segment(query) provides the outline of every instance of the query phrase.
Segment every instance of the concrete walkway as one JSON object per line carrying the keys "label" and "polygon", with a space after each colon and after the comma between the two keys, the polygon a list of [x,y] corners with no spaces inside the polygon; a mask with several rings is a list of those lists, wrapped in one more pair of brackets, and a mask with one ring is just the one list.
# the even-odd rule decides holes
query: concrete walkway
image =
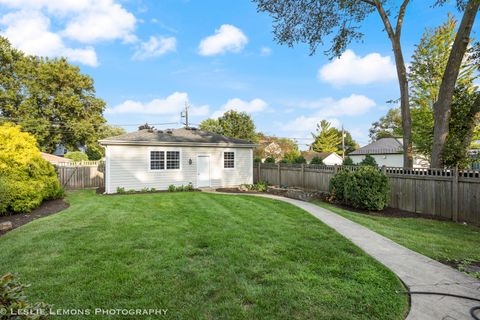
{"label": "concrete walkway", "polygon": [[[303,209],[334,229],[395,273],[406,285],[412,291],[440,292],[467,296],[480,299],[480,282],[454,269],[404,247],[360,225],[316,205],[303,201],[270,195],[257,195],[287,202]],[[445,296],[411,294],[411,309],[406,319],[413,320],[437,320],[441,319],[450,320],[456,319],[461,320],[471,320],[470,309],[471,307],[480,305],[479,302]]]}

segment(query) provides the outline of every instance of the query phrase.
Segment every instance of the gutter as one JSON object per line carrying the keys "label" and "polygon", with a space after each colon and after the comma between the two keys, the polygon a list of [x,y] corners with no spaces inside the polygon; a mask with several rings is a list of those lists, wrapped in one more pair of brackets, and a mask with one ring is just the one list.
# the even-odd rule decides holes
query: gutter
{"label": "gutter", "polygon": [[98,141],[102,146],[115,145],[142,146],[177,146],[200,147],[224,147],[247,148],[254,148],[260,145],[257,144],[247,144],[225,143],[207,143],[185,142],[172,142],[150,141],[125,141],[117,140],[119,141],[105,140],[100,140]]}

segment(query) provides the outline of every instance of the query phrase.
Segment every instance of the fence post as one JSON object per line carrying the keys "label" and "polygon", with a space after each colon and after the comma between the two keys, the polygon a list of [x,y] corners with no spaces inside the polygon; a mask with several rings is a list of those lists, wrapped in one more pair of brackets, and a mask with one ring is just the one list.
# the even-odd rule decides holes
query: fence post
{"label": "fence post", "polygon": [[334,166],[334,173],[335,175],[338,171],[338,166],[336,163]]}
{"label": "fence post", "polygon": [[261,181],[261,174],[260,176],[261,168],[261,162],[258,163],[257,178],[257,182],[260,181]]}
{"label": "fence post", "polygon": [[382,173],[386,175],[386,167],[384,164],[381,168]]}
{"label": "fence post", "polygon": [[280,163],[277,164],[278,168],[277,166],[278,180],[278,186],[281,187],[281,168]]}
{"label": "fence post", "polygon": [[302,163],[301,166],[301,176],[302,188],[305,189],[305,164]]}
{"label": "fence post", "polygon": [[456,166],[455,169],[452,169],[452,205],[453,221],[458,222],[458,195],[459,175],[458,166]]}

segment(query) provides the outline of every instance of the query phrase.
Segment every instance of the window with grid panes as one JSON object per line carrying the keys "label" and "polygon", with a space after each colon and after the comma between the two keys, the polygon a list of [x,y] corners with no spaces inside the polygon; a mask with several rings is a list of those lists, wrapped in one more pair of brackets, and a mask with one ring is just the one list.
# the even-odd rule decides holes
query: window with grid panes
{"label": "window with grid panes", "polygon": [[235,168],[235,153],[233,152],[224,152],[224,168]]}

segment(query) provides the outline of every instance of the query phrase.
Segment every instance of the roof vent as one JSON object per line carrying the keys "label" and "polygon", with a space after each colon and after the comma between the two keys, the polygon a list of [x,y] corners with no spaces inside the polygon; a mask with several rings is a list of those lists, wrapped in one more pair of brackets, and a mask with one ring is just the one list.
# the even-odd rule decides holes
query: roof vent
{"label": "roof vent", "polygon": [[[146,123],[144,124],[139,126],[138,128],[139,132],[141,130],[149,130],[149,132],[152,132],[153,131],[154,127],[149,125],[150,124]],[[151,129],[152,131],[150,131]]]}
{"label": "roof vent", "polygon": [[173,132],[173,130],[171,129],[167,129],[165,132],[168,134],[172,134]]}

